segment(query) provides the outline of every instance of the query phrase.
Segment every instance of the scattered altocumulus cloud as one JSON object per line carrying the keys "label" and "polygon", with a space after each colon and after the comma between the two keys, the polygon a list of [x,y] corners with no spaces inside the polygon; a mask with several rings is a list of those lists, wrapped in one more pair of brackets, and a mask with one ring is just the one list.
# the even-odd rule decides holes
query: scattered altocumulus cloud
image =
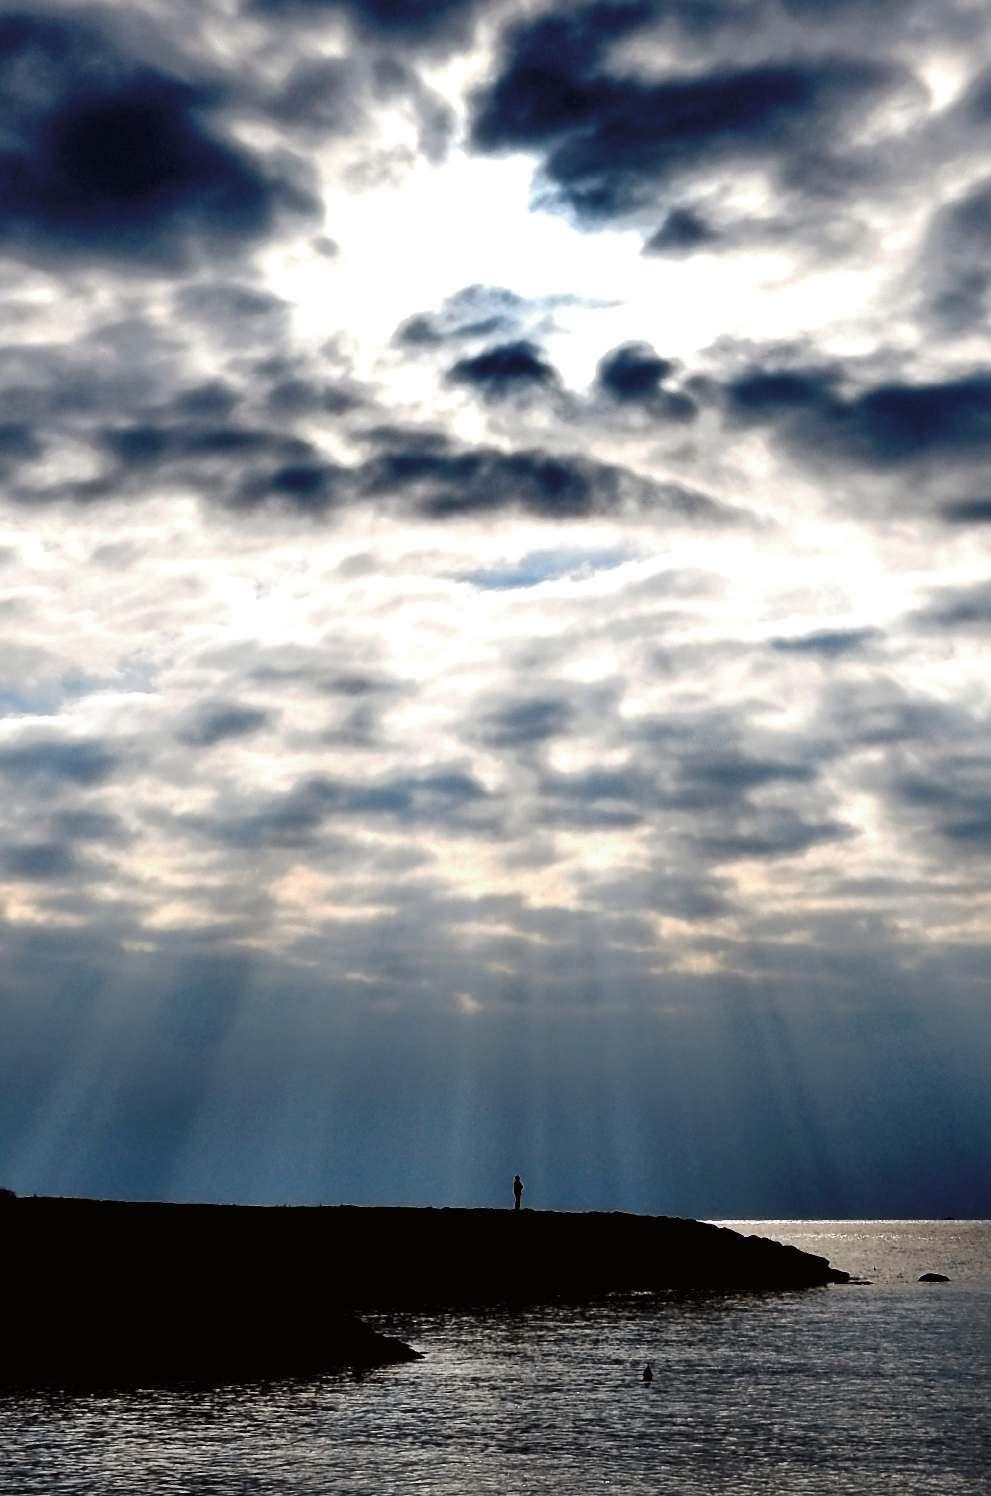
{"label": "scattered altocumulus cloud", "polygon": [[991,633],[990,40],[978,8],[959,0],[591,1],[584,5],[255,0],[100,9],[29,1],[0,20],[0,247],[6,286],[0,405],[0,1180],[21,1189],[275,1199],[490,1201],[519,1167],[535,1202],[730,1214],[986,1214],[990,794],[988,648]]}

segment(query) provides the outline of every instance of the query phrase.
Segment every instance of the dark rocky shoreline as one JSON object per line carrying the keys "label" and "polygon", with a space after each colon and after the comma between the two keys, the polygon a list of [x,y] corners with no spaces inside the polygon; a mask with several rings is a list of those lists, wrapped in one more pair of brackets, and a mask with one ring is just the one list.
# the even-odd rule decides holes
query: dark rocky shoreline
{"label": "dark rocky shoreline", "polygon": [[822,1258],[760,1238],[686,1219],[619,1214],[377,1207],[260,1207],[137,1203],[36,1197],[3,1202],[0,1223],[8,1270],[0,1368],[0,1385],[96,1385],[181,1379],[238,1380],[264,1376],[307,1375],[347,1366],[365,1367],[416,1358],[408,1346],[371,1330],[357,1316],[362,1312],[414,1311],[440,1307],[589,1299],[618,1291],[792,1290],[848,1281]]}

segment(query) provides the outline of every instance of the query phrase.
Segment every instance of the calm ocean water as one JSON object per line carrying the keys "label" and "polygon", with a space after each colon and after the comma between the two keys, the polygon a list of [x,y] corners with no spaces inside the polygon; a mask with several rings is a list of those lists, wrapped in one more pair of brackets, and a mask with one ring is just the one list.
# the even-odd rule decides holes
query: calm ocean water
{"label": "calm ocean water", "polygon": [[[422,1362],[365,1375],[193,1391],[159,1390],[124,1395],[0,1397],[0,1491],[3,1496],[207,1496],[315,1496],[319,1493],[543,1496],[603,1492],[714,1496],[969,1493],[984,1496],[991,1490],[991,1223],[939,1221],[818,1222],[724,1222],[815,1251],[872,1283],[787,1294],[712,1297],[626,1296],[583,1310],[557,1307],[512,1314],[417,1316],[383,1324],[427,1353]],[[949,1275],[949,1285],[919,1285],[916,1278],[928,1269]],[[656,1380],[644,1387],[640,1373],[649,1358]]]}

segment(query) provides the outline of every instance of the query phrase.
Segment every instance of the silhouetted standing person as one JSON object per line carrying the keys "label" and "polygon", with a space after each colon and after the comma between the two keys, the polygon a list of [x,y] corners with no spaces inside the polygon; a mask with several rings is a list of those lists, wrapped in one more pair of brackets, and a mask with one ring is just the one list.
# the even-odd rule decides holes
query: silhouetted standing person
{"label": "silhouetted standing person", "polygon": [[521,1201],[524,1187],[523,1182],[518,1172],[514,1177],[513,1185],[514,1203],[514,1210],[518,1212],[521,1208]]}

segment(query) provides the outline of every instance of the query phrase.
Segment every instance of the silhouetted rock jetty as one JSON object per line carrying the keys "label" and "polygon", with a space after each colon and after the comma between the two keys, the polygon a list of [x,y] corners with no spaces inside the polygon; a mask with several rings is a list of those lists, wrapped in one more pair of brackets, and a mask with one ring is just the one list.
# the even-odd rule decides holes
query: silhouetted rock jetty
{"label": "silhouetted rock jetty", "polygon": [[599,1213],[355,1207],[259,1207],[155,1204],[31,1198],[6,1202],[0,1216],[8,1268],[0,1383],[144,1381],[185,1377],[231,1379],[312,1373],[345,1365],[368,1366],[416,1356],[406,1345],[376,1333],[355,1317],[357,1312],[590,1298],[621,1290],[799,1289],[848,1280],[822,1257],[692,1220]]}

